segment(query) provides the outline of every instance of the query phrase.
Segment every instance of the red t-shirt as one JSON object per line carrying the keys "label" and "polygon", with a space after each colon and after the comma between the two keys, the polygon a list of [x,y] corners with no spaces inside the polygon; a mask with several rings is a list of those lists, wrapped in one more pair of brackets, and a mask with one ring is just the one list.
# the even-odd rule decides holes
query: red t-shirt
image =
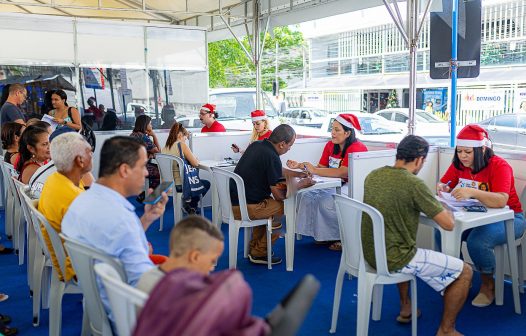
{"label": "red t-shirt", "polygon": [[522,212],[521,205],[515,189],[513,173],[512,167],[503,159],[498,156],[493,156],[489,161],[488,166],[476,174],[472,174],[470,168],[462,166],[460,170],[456,169],[452,163],[444,175],[440,180],[443,183],[449,183],[449,187],[453,188],[458,185],[461,187],[467,187],[481,189],[485,187],[487,191],[494,192],[503,192],[509,195],[507,205],[516,213]]}
{"label": "red t-shirt", "polygon": [[259,141],[262,140],[269,138],[272,133],[272,130],[268,130],[267,132],[260,136],[259,136],[257,140]]}
{"label": "red t-shirt", "polygon": [[325,146],[322,155],[318,164],[330,168],[338,168],[342,166],[348,167],[348,154],[355,152],[363,152],[368,151],[367,147],[364,144],[357,140],[348,147],[345,154],[342,159],[341,153],[337,154],[333,154],[334,144],[331,140]]}
{"label": "red t-shirt", "polygon": [[224,126],[220,123],[218,121],[214,121],[214,122],[209,129],[205,124],[201,131],[202,133],[211,132],[226,132],[226,130]]}

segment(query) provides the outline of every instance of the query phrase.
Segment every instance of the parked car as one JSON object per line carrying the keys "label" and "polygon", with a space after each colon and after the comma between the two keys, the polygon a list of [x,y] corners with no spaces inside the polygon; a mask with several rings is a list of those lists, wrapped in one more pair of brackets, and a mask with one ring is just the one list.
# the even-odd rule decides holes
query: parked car
{"label": "parked car", "polygon": [[296,125],[300,125],[312,127],[321,127],[326,117],[331,112],[324,110],[315,108],[305,107],[298,107],[294,108],[290,108],[280,116],[286,121],[291,124]]}
{"label": "parked car", "polygon": [[[227,89],[212,89],[209,93],[209,102],[216,105],[216,109],[219,115],[218,120],[224,125],[227,130],[252,130],[253,127],[250,113],[256,109],[256,90],[253,88],[231,88]],[[276,127],[280,122],[278,118],[278,114],[273,105],[268,95],[264,91],[263,96],[262,107],[271,122],[271,128]]]}
{"label": "parked car", "polygon": [[[358,139],[367,141],[399,142],[405,135],[400,128],[381,117],[369,113],[351,112],[358,117],[362,130],[357,132]],[[309,127],[297,125],[293,126],[298,135],[307,136],[324,136],[331,137],[332,123],[337,116],[337,114],[330,114],[324,118],[323,124],[319,127]]]}
{"label": "parked car", "polygon": [[[422,136],[442,136],[447,137],[450,133],[449,123],[440,119],[433,114],[416,108],[415,115],[415,134]],[[390,108],[375,112],[374,114],[396,123],[403,129],[404,133],[407,133],[409,117],[409,108]]]}
{"label": "parked car", "polygon": [[190,117],[182,116],[184,117],[179,117],[175,119],[177,123],[178,122],[180,123],[187,129],[201,129],[203,126],[200,119],[199,120],[199,116],[188,116]]}
{"label": "parked car", "polygon": [[526,113],[519,113],[515,114],[503,114],[490,118],[478,123],[482,127],[487,130],[491,141],[494,147],[503,149],[522,150],[526,150]]}

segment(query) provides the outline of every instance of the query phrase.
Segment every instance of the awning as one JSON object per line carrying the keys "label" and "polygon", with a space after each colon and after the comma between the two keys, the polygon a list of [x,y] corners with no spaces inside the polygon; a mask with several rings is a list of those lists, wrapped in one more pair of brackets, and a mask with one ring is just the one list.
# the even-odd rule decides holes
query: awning
{"label": "awning", "polygon": [[[288,91],[299,90],[350,89],[384,89],[409,88],[409,73],[392,74],[359,75],[357,76],[347,75],[316,78],[307,81],[306,88],[303,88],[303,82],[298,82],[288,87]],[[512,84],[525,83],[524,75],[526,67],[522,66],[514,66],[512,67],[492,67],[482,68],[479,77],[475,78],[458,79],[458,86],[492,85],[505,83]],[[450,80],[434,80],[429,77],[429,71],[417,73],[417,82],[416,86],[419,88],[440,87],[446,87],[450,84]]]}
{"label": "awning", "polygon": [[53,75],[55,76],[47,77],[39,76],[35,78],[28,76],[13,76],[8,79],[0,80],[0,86],[2,86],[10,84],[19,83],[34,86],[39,86],[46,90],[53,89],[60,89],[70,91],[76,91],[75,87],[61,75]]}

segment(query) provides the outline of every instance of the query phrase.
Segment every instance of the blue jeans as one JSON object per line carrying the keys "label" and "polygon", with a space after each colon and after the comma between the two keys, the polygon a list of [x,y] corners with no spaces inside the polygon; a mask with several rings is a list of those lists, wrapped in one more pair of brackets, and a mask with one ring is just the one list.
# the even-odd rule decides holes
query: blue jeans
{"label": "blue jeans", "polygon": [[[500,245],[505,244],[507,241],[504,221],[493,223],[464,231],[462,234],[462,241],[466,241],[469,254],[477,270],[483,274],[493,274],[495,270],[495,262],[494,247]],[[523,213],[516,213],[514,221],[514,231],[516,239],[522,236],[526,227],[526,222]],[[440,249],[440,233],[435,229],[435,240],[439,249]]]}

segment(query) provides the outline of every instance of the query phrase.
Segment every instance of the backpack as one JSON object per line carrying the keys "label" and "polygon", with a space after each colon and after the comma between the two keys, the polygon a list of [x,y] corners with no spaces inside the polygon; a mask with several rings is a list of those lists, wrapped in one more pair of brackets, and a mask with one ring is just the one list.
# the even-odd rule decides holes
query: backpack
{"label": "backpack", "polygon": [[[96,143],[96,138],[94,133],[92,129],[86,122],[81,119],[81,124],[82,128],[79,132],[90,145],[92,149],[92,151],[95,151]],[[68,116],[69,116],[71,120],[73,120],[71,112],[72,107],[68,107]]]}

